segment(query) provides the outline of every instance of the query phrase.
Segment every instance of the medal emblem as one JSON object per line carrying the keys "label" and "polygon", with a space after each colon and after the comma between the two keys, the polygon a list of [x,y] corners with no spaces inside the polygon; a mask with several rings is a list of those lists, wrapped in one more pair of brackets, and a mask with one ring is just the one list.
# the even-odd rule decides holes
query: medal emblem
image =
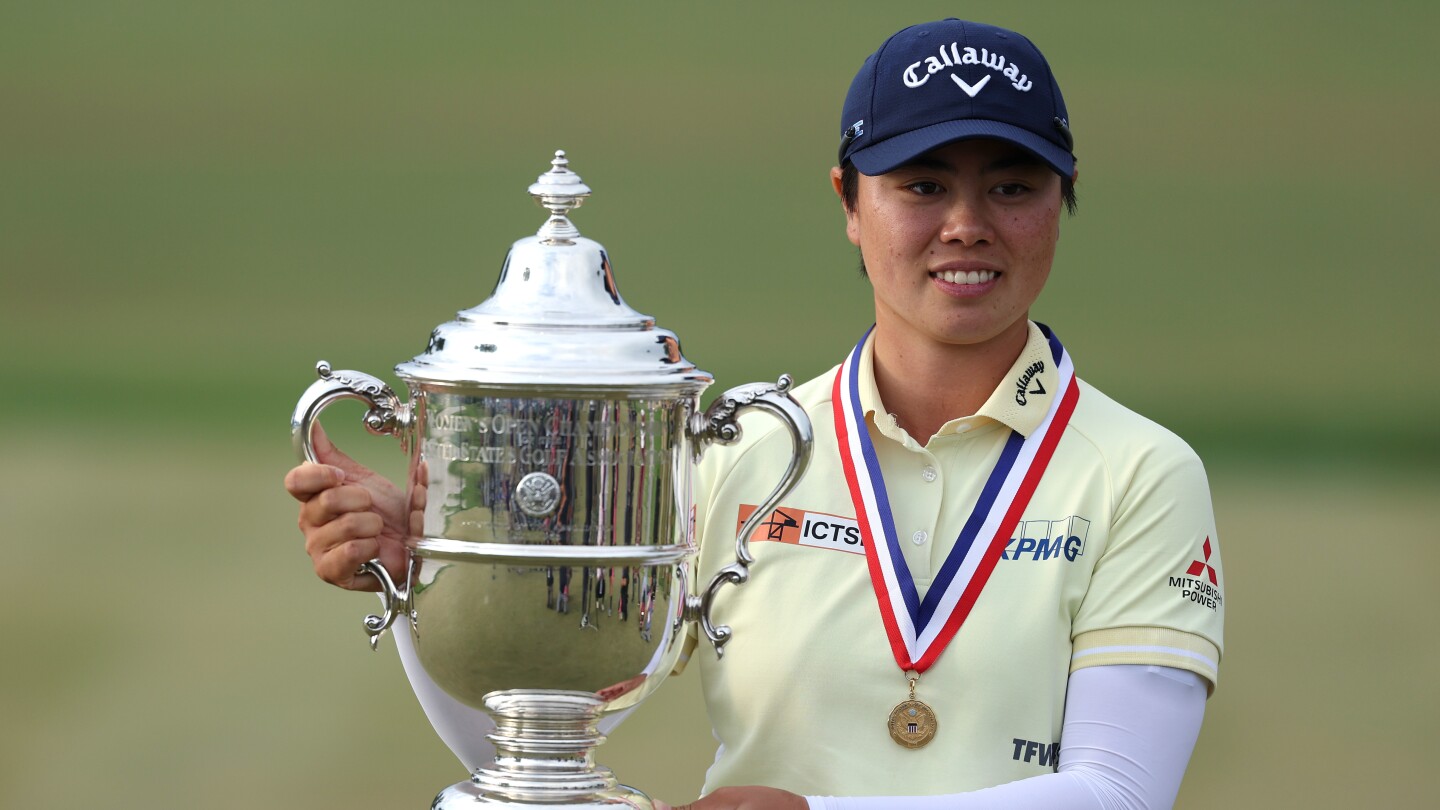
{"label": "medal emblem", "polygon": [[923,702],[916,700],[905,700],[898,704],[890,714],[888,724],[890,735],[896,743],[906,748],[915,749],[925,746],[934,738],[939,725],[933,709]]}
{"label": "medal emblem", "polygon": [[889,715],[888,726],[891,737],[898,744],[911,750],[926,746],[934,737],[938,729],[938,722],[934,710],[927,704],[915,698],[915,688],[918,678],[911,678],[909,698],[896,705]]}

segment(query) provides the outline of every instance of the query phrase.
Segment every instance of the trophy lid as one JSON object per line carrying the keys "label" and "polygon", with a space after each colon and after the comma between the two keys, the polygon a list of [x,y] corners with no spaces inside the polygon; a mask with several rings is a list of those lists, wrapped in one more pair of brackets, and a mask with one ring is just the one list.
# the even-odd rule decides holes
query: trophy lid
{"label": "trophy lid", "polygon": [[568,217],[592,192],[569,167],[564,151],[557,151],[550,170],[539,176],[528,192],[551,214],[536,234],[513,243],[491,296],[478,306],[458,312],[457,318],[434,329],[425,352],[396,367],[396,373],[408,381],[446,385],[542,388],[675,389],[675,393],[699,393],[714,379],[682,357],[675,333],[656,327],[654,319],[630,308],[619,295],[606,251],[599,243],[581,236]]}

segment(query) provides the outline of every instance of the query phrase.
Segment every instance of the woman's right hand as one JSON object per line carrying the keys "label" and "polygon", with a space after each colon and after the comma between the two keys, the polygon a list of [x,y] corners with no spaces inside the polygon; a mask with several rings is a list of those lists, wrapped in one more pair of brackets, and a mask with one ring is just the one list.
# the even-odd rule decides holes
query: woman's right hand
{"label": "woman's right hand", "polygon": [[[319,463],[303,463],[286,473],[284,488],[301,504],[298,523],[316,574],[325,581],[347,590],[380,590],[379,580],[373,575],[359,571],[361,565],[377,557],[395,581],[404,581],[408,554],[404,540],[412,522],[412,510],[407,508],[405,494],[388,480],[350,458],[331,443],[318,423],[313,426],[312,444]],[[423,512],[424,488],[417,486],[418,512]]]}

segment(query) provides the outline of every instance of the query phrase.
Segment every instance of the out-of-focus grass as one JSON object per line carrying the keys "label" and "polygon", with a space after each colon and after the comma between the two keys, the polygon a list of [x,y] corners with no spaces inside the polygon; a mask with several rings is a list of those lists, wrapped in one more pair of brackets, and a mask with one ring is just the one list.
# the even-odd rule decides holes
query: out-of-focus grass
{"label": "out-of-focus grass", "polygon": [[1184,807],[1274,808],[1421,807],[1430,804],[1423,778],[1429,755],[1424,739],[1440,720],[1440,703],[1427,694],[1440,669],[1440,650],[1427,641],[1433,617],[1440,613],[1440,593],[1432,584],[1440,552],[1421,532],[1433,508],[1440,477],[1432,473],[1413,477],[1319,467],[1211,468],[1227,578],[1226,660],[1184,791]]}

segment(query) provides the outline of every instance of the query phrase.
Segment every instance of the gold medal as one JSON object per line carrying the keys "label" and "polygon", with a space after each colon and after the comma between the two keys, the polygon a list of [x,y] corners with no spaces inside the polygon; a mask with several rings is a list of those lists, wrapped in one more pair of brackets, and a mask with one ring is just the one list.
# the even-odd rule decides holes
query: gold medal
{"label": "gold medal", "polygon": [[918,678],[910,678],[910,698],[896,705],[890,714],[888,724],[890,735],[896,743],[906,748],[915,749],[925,746],[934,738],[938,728],[938,722],[933,709],[925,703],[915,698],[915,688]]}

